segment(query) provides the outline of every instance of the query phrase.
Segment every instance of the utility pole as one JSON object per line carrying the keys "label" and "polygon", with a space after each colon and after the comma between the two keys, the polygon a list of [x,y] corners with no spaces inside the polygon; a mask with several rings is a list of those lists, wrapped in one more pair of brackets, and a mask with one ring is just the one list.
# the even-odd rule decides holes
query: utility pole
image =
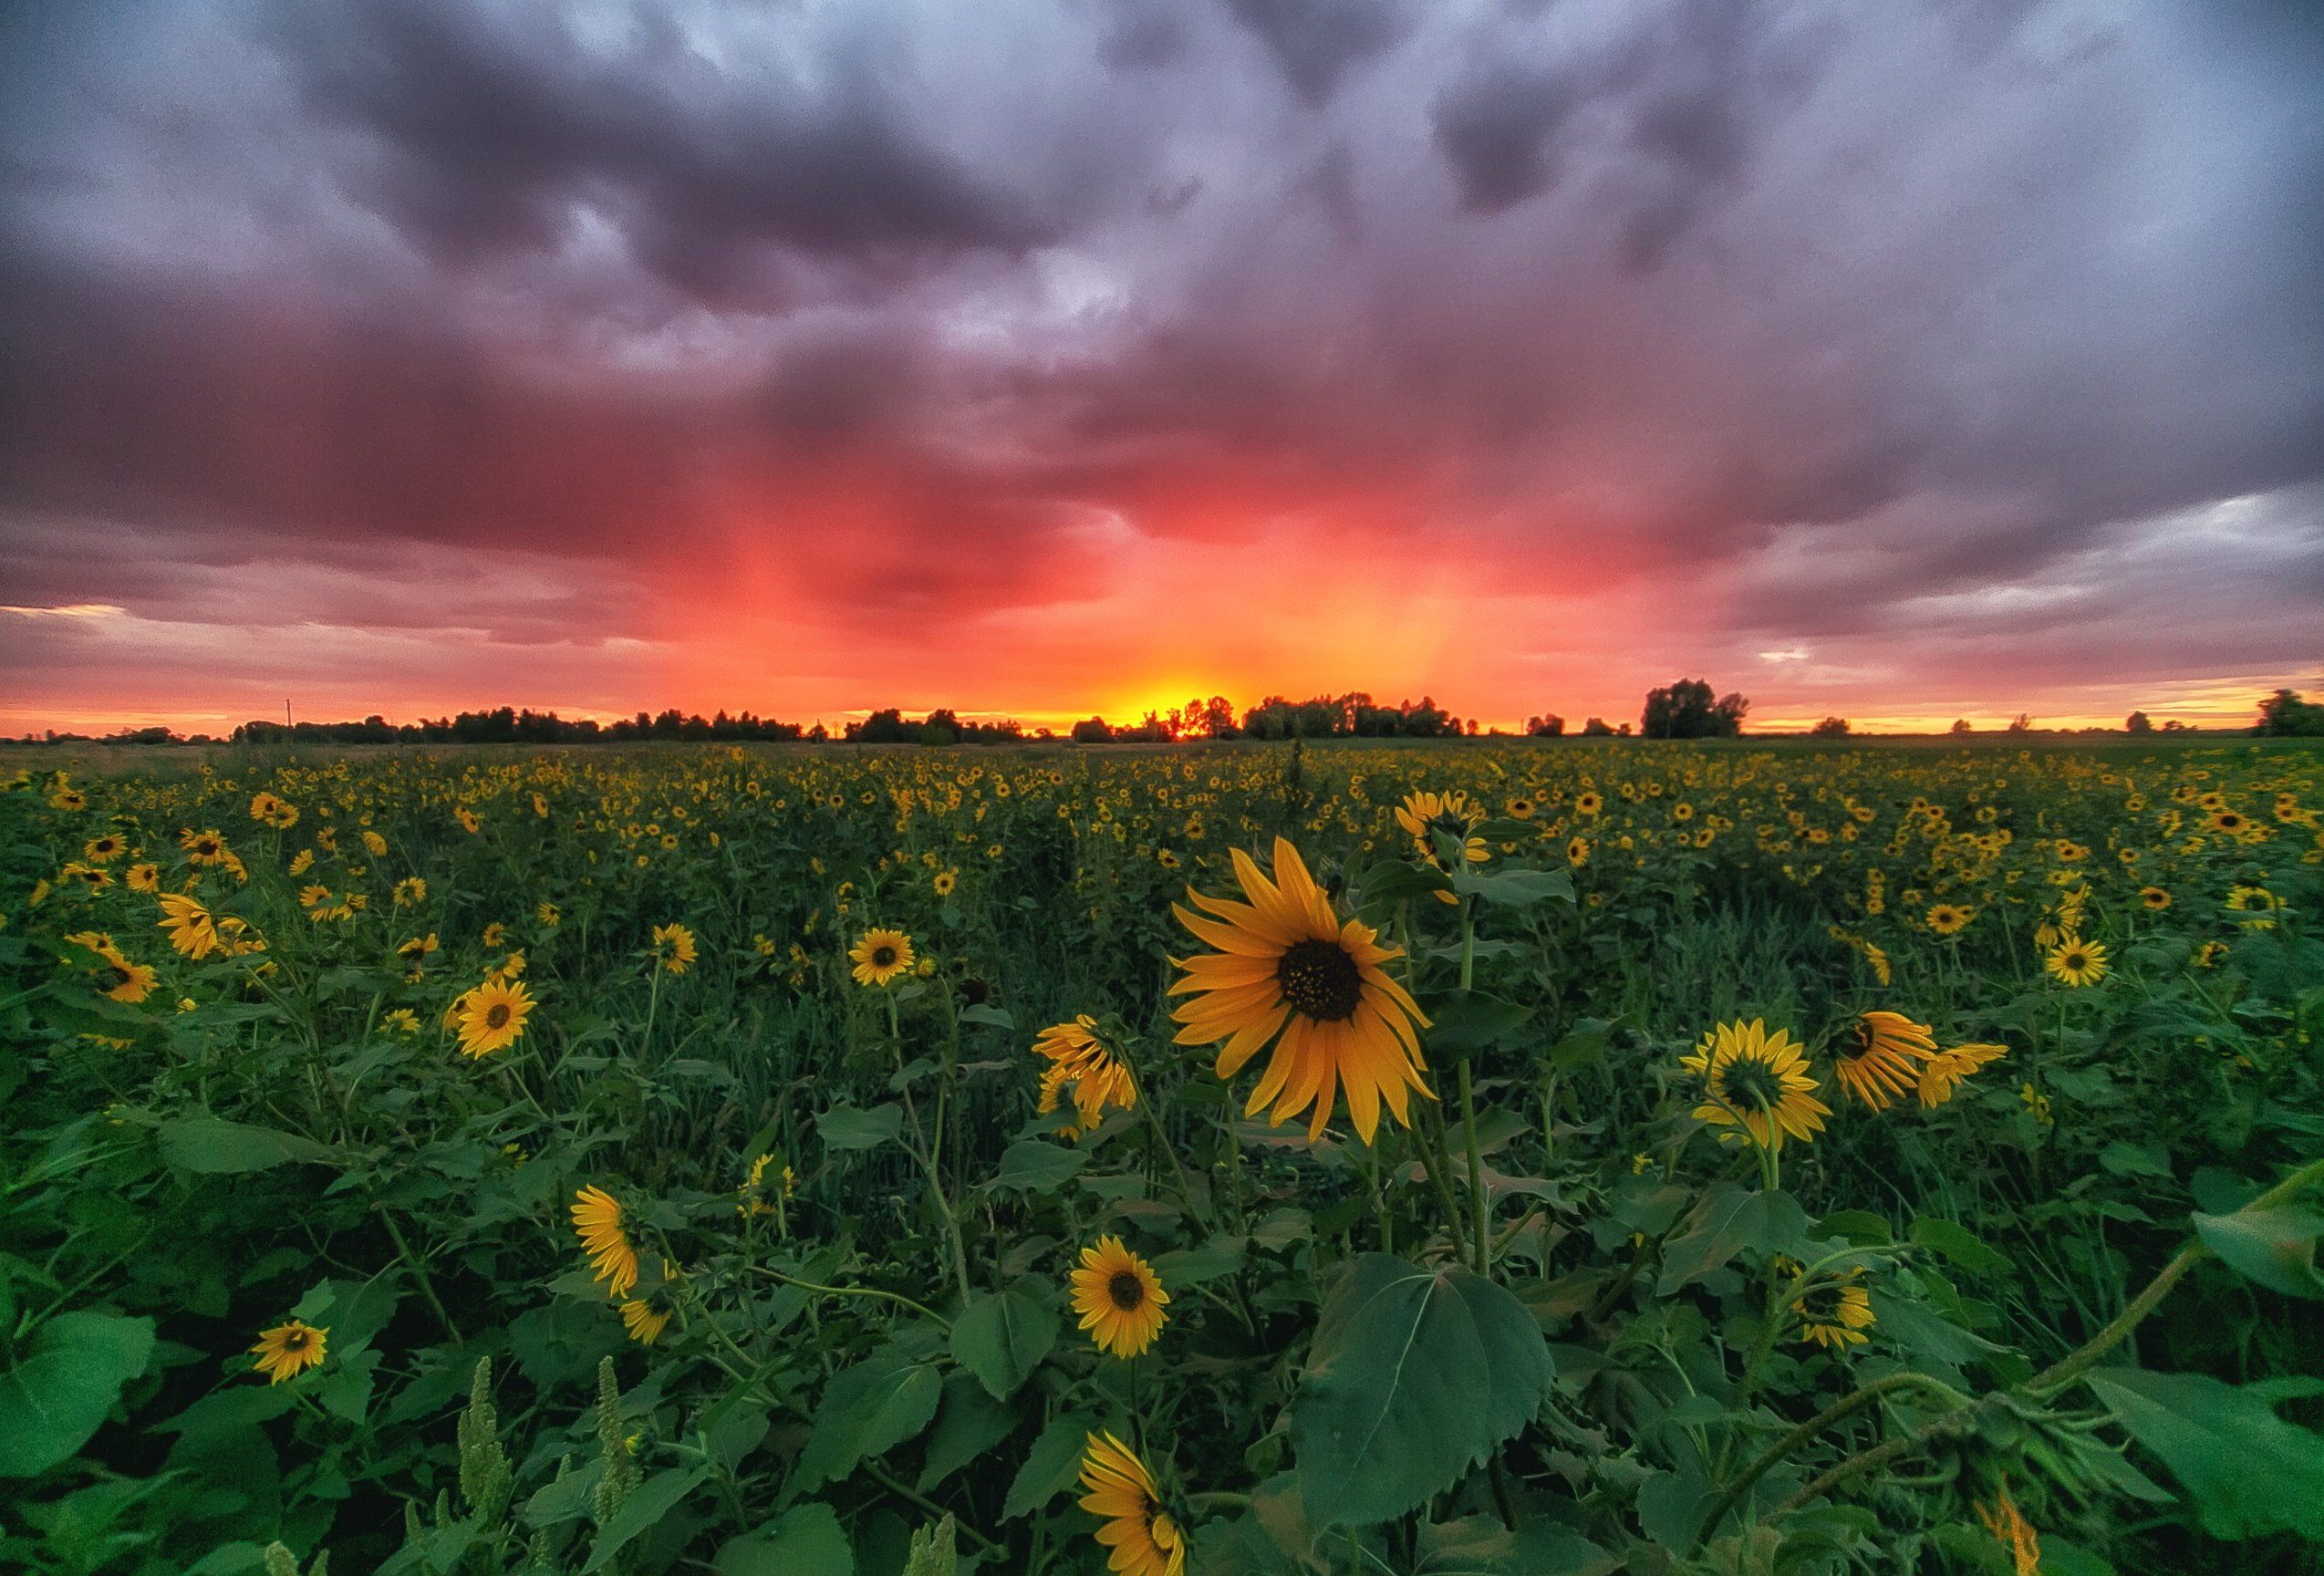
{"label": "utility pole", "polygon": [[285,703],[286,730],[292,726],[291,700],[286,697]]}

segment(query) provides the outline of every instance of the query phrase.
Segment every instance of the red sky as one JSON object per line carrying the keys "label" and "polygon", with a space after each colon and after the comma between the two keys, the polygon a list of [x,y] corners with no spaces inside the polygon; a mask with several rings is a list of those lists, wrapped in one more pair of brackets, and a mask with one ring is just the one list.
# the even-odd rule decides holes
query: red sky
{"label": "red sky", "polygon": [[2246,719],[2267,689],[2318,686],[2324,646],[2324,34],[2294,8],[2127,5],[1871,8],[1804,0],[1469,5],[1354,0],[1319,22],[1289,0],[995,0],[991,6],[483,8],[456,0],[27,10],[0,56],[0,729],[226,728],[250,716],[415,716],[508,703],[604,717],[670,706],[832,721],[888,704],[1056,723],[1183,701],[1365,690],[1512,725],[1539,711],[1631,720],[1649,686],[1696,674],[1750,696],[1762,727],[1843,714],[1863,726]]}

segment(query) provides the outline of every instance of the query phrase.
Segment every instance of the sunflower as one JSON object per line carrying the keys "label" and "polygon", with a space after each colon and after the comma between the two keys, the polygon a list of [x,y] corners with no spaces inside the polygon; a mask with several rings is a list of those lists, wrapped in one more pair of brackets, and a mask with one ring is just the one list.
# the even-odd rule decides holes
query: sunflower
{"label": "sunflower", "polygon": [[1914,1089],[1920,1073],[1914,1063],[1929,1062],[1937,1052],[1929,1027],[1890,1011],[1866,1011],[1842,1032],[1841,1045],[1834,1051],[1837,1081],[1851,1094],[1875,1112],[1885,1110],[1894,1098]]}
{"label": "sunflower", "polygon": [[535,1004],[524,984],[496,975],[464,993],[455,1004],[456,1025],[462,1052],[474,1060],[513,1045],[524,1034],[525,1019]]}
{"label": "sunflower", "polygon": [[1107,1568],[1118,1576],[1184,1576],[1187,1545],[1175,1519],[1163,1509],[1154,1478],[1138,1456],[1110,1433],[1086,1435],[1087,1446],[1079,1480],[1090,1491],[1078,1501],[1082,1508],[1102,1519],[1095,1539],[1111,1550]]}
{"label": "sunflower", "polygon": [[2150,911],[2157,912],[2169,909],[2173,902],[2172,895],[2165,889],[2153,886],[2142,887],[2137,896],[2143,907]]}
{"label": "sunflower", "polygon": [[1421,791],[1407,794],[1395,814],[1398,824],[1413,839],[1416,848],[1430,865],[1442,867],[1437,840],[1441,838],[1460,850],[1460,856],[1468,863],[1483,863],[1489,855],[1482,838],[1471,835],[1471,829],[1484,819],[1482,810],[1468,804],[1466,793]]}
{"label": "sunflower", "polygon": [[1585,864],[1591,852],[1591,845],[1581,836],[1575,835],[1569,840],[1566,850],[1566,856],[1571,866],[1578,868]]}
{"label": "sunflower", "polygon": [[699,957],[694,933],[682,923],[673,923],[668,926],[656,926],[652,932],[652,951],[655,959],[665,970],[681,976]]}
{"label": "sunflower", "polygon": [[399,880],[391,889],[391,899],[396,907],[405,908],[413,907],[425,901],[429,890],[425,878],[415,876]]}
{"label": "sunflower", "polygon": [[957,871],[949,868],[939,871],[932,878],[931,884],[935,896],[940,898],[948,897],[957,889],[958,880]]}
{"label": "sunflower", "polygon": [[188,829],[181,835],[181,845],[192,864],[200,866],[216,866],[224,863],[228,855],[227,846],[220,834],[213,830],[196,832]]}
{"label": "sunflower", "polygon": [[670,1323],[674,1310],[669,1289],[678,1273],[676,1265],[665,1258],[661,1262],[661,1276],[646,1295],[624,1300],[618,1307],[626,1335],[641,1344],[653,1345]]}
{"label": "sunflower", "polygon": [[1925,1063],[1919,1073],[1917,1090],[1920,1104],[1932,1109],[1948,1100],[1961,1083],[1988,1063],[2008,1057],[2007,1046],[1992,1043],[1971,1043],[1945,1051]]}
{"label": "sunflower", "polygon": [[2229,911],[2259,916],[2239,921],[2240,927],[2247,931],[2273,928],[2276,922],[2271,916],[2279,906],[2279,901],[2267,888],[2253,886],[2238,885],[2232,887],[2225,906]]}
{"label": "sunflower", "polygon": [[1531,820],[1536,812],[1537,806],[1535,801],[1529,797],[1520,795],[1507,799],[1504,805],[1505,814],[1510,818],[1520,821]]}
{"label": "sunflower", "polygon": [[269,792],[260,792],[252,798],[249,812],[252,819],[279,830],[287,829],[296,824],[299,816],[298,810]]}
{"label": "sunflower", "polygon": [[171,894],[161,896],[158,900],[164,918],[157,923],[165,931],[172,949],[197,960],[227,948],[214,918],[200,901],[189,896]]}
{"label": "sunflower", "polygon": [[328,1329],[313,1327],[296,1318],[263,1332],[250,1351],[256,1356],[255,1370],[268,1374],[270,1385],[290,1379],[325,1361]]}
{"label": "sunflower", "polygon": [[1603,807],[1603,798],[1597,792],[1590,791],[1578,795],[1574,802],[1574,808],[1577,814],[1585,816],[1596,816]]}
{"label": "sunflower", "polygon": [[89,840],[84,845],[84,855],[87,859],[99,864],[105,864],[119,856],[125,851],[126,844],[119,835],[108,833]]}
{"label": "sunflower", "polygon": [[1175,1010],[1179,1044],[1225,1043],[1216,1064],[1219,1077],[1230,1080],[1259,1050],[1272,1042],[1271,1060],[1245,1107],[1248,1115],[1272,1103],[1271,1125],[1311,1107],[1310,1139],[1320,1137],[1333,1110],[1336,1086],[1344,1085],[1352,1120],[1364,1141],[1371,1143],[1384,1097],[1397,1124],[1409,1126],[1408,1089],[1436,1098],[1420,1075],[1425,1067],[1415,1028],[1429,1024],[1408,993],[1380,967],[1402,953],[1376,946],[1374,929],[1353,918],[1342,923],[1288,839],[1276,839],[1272,882],[1241,849],[1231,853],[1247,903],[1188,892],[1207,918],[1173,904],[1173,914],[1198,938],[1219,949],[1178,962],[1184,974],[1168,994],[1196,996]]}
{"label": "sunflower", "polygon": [[868,987],[884,987],[910,969],[915,959],[912,945],[908,935],[893,929],[873,928],[865,932],[847,954],[856,966],[850,972],[858,984]]}
{"label": "sunflower", "polygon": [[1080,1318],[1078,1328],[1090,1332],[1099,1347],[1125,1360],[1141,1354],[1152,1344],[1167,1318],[1162,1309],[1171,1301],[1149,1263],[1126,1248],[1118,1237],[1106,1236],[1082,1251],[1081,1267],[1071,1271],[1071,1302]]}
{"label": "sunflower", "polygon": [[2106,950],[2102,943],[2083,941],[2070,934],[2065,934],[2045,958],[2044,968],[2047,972],[2069,987],[2079,988],[2095,984],[2107,973]]}
{"label": "sunflower", "polygon": [[[1725,1023],[1703,1036],[1695,1053],[1682,1058],[1682,1066],[1704,1078],[1703,1099],[1692,1114],[1698,1120],[1725,1128],[1739,1127],[1759,1147],[1779,1152],[1786,1134],[1804,1142],[1810,1142],[1831,1110],[1813,1096],[1821,1084],[1808,1074],[1800,1046],[1781,1028],[1769,1036],[1761,1020]],[[1743,1135],[1723,1131],[1722,1141],[1732,1141]]]}
{"label": "sunflower", "polygon": [[157,866],[149,862],[140,862],[130,866],[124,876],[124,883],[133,891],[149,894],[158,893],[160,886],[160,873]]}
{"label": "sunflower", "polygon": [[610,1295],[623,1298],[638,1281],[638,1256],[624,1229],[625,1211],[618,1200],[602,1188],[594,1185],[577,1191],[570,1213],[576,1234],[590,1260],[595,1278],[607,1281]]}
{"label": "sunflower", "polygon": [[1925,917],[1932,931],[1940,936],[1950,936],[1957,933],[1966,927],[1973,917],[1973,910],[1948,903],[1940,903],[1931,907]]}
{"label": "sunflower", "polygon": [[2231,835],[2239,835],[2247,828],[2249,822],[2240,814],[2232,810],[2222,809],[2213,812],[2209,819],[2214,829]]}
{"label": "sunflower", "polygon": [[66,937],[67,942],[81,946],[99,959],[105,969],[97,988],[100,993],[114,1001],[130,1004],[141,1003],[150,993],[157,981],[157,971],[149,966],[131,962],[118,948],[109,935],[90,930]]}
{"label": "sunflower", "polygon": [[1869,1338],[1862,1332],[1875,1322],[1866,1289],[1857,1282],[1862,1272],[1861,1266],[1852,1266],[1835,1275],[1820,1278],[1793,1295],[1793,1304],[1801,1322],[1800,1339],[1837,1351],[1843,1351],[1850,1345],[1865,1343]]}
{"label": "sunflower", "polygon": [[1058,1131],[1068,1139],[1096,1128],[1109,1105],[1127,1110],[1136,1105],[1136,1088],[1129,1069],[1100,1038],[1095,1020],[1084,1013],[1070,1023],[1060,1023],[1042,1032],[1031,1048],[1051,1063],[1042,1075],[1037,1113],[1046,1115],[1055,1112],[1066,1085],[1072,1085],[1074,1114]]}

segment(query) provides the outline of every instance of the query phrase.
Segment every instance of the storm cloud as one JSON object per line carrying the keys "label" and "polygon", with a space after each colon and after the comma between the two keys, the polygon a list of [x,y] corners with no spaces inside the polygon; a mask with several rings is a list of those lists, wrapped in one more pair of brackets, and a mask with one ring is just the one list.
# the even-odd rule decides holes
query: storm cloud
{"label": "storm cloud", "polygon": [[[208,715],[299,687],[319,707],[726,704],[800,714],[897,702],[1083,714],[1167,684],[1421,692],[1497,720],[1547,709],[1628,714],[1642,684],[1706,668],[1775,712],[2110,711],[2150,697],[2298,679],[2318,663],[2324,594],[2324,22],[2299,4],[1687,3],[1073,0],[761,8],[202,0],[182,5],[27,4],[10,12],[0,102],[0,652],[19,681],[0,726]],[[348,653],[420,675],[368,690]]]}

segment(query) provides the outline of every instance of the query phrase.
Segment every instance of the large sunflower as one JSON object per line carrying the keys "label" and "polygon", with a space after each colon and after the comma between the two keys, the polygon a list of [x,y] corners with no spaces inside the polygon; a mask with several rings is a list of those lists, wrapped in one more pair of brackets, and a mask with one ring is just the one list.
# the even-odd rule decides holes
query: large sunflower
{"label": "large sunflower", "polygon": [[1763,1150],[1779,1151],[1786,1135],[1808,1143],[1831,1110],[1814,1096],[1821,1084],[1808,1074],[1800,1048],[1782,1028],[1769,1035],[1761,1020],[1725,1023],[1704,1035],[1695,1053],[1682,1058],[1682,1066],[1703,1078],[1703,1099],[1692,1114],[1697,1120],[1741,1132],[1721,1133],[1725,1142],[1746,1135]]}
{"label": "large sunflower", "polygon": [[1186,1567],[1186,1541],[1174,1519],[1163,1508],[1154,1478],[1137,1455],[1111,1434],[1089,1434],[1080,1479],[1088,1491],[1078,1503],[1103,1522],[1095,1537],[1112,1551],[1107,1568],[1118,1576],[1182,1576]]}
{"label": "large sunflower", "polygon": [[1352,1120],[1366,1144],[1373,1138],[1384,1098],[1398,1125],[1409,1125],[1408,1090],[1431,1097],[1415,1028],[1429,1024],[1409,995],[1380,965],[1403,954],[1376,945],[1375,930],[1354,918],[1342,923],[1290,842],[1276,839],[1273,881],[1241,850],[1233,851],[1233,865],[1248,902],[1188,893],[1209,918],[1174,904],[1172,912],[1194,935],[1219,950],[1187,959],[1169,994],[1195,996],[1177,1008],[1178,1044],[1225,1043],[1216,1064],[1219,1077],[1229,1080],[1257,1052],[1272,1042],[1272,1054],[1245,1108],[1247,1115],[1272,1103],[1272,1125],[1311,1108],[1310,1138],[1320,1137],[1332,1115],[1337,1086],[1344,1085]]}
{"label": "large sunflower", "polygon": [[1892,1011],[1867,1011],[1846,1028],[1834,1052],[1837,1078],[1846,1091],[1875,1112],[1884,1110],[1898,1097],[1914,1090],[1920,1075],[1919,1064],[1933,1061],[1938,1053],[1929,1028]]}
{"label": "large sunflower", "polygon": [[524,1033],[525,1019],[535,1004],[524,985],[496,974],[462,995],[453,1007],[462,1052],[472,1059],[478,1059],[514,1043]]}
{"label": "large sunflower", "polygon": [[1157,1336],[1167,1317],[1162,1309],[1171,1301],[1152,1267],[1115,1237],[1106,1236],[1082,1251],[1082,1264],[1070,1274],[1072,1306],[1080,1318],[1077,1328],[1089,1332],[1101,1348],[1125,1360],[1143,1353]]}
{"label": "large sunflower", "polygon": [[1057,1109],[1064,1090],[1070,1085],[1075,1114],[1060,1127],[1060,1135],[1072,1138],[1098,1127],[1108,1106],[1130,1110],[1136,1103],[1136,1088],[1130,1072],[1098,1035],[1096,1021],[1085,1014],[1068,1023],[1059,1023],[1041,1032],[1032,1049],[1051,1063],[1042,1075],[1037,1113],[1047,1115]]}
{"label": "large sunflower", "polygon": [[913,947],[908,935],[892,929],[872,928],[862,935],[848,954],[855,966],[851,975],[858,984],[869,987],[884,987],[910,969],[914,962]]}
{"label": "large sunflower", "polygon": [[290,1379],[325,1362],[328,1328],[316,1328],[295,1318],[283,1324],[264,1332],[250,1351],[257,1357],[254,1368],[268,1375],[270,1385]]}
{"label": "large sunflower", "polygon": [[591,1262],[596,1278],[608,1281],[608,1293],[617,1298],[624,1297],[638,1281],[638,1255],[625,1230],[623,1205],[606,1190],[594,1185],[577,1191],[570,1211],[574,1227]]}

